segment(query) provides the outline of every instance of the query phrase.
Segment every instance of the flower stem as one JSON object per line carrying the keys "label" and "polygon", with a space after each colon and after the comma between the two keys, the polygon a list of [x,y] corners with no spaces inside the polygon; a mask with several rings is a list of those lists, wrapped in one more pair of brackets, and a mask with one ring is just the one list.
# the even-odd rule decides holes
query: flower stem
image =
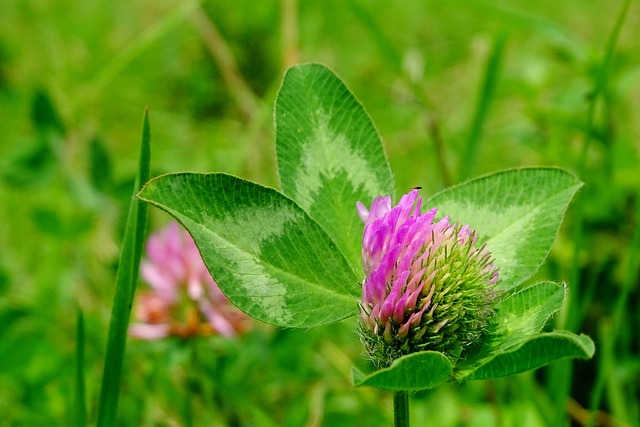
{"label": "flower stem", "polygon": [[395,391],[394,394],[394,427],[409,427],[409,395],[407,391]]}

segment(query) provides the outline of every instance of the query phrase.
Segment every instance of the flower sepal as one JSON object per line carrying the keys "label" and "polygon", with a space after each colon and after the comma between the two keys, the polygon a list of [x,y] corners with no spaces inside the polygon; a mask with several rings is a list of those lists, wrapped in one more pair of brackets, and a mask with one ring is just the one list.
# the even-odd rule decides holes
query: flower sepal
{"label": "flower sepal", "polygon": [[355,386],[370,386],[391,391],[416,391],[434,388],[451,379],[453,366],[449,358],[439,351],[423,351],[406,355],[397,359],[388,367],[366,374],[353,366],[352,371],[352,378]]}

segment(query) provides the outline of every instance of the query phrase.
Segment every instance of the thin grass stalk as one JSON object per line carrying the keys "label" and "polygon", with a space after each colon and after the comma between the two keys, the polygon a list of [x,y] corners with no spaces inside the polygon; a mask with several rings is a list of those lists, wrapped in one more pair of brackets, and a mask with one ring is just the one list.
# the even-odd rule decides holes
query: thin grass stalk
{"label": "thin grass stalk", "polygon": [[346,5],[356,19],[370,35],[381,56],[398,72],[402,70],[402,55],[400,51],[384,32],[383,28],[379,23],[377,15],[373,13],[358,0],[348,0]]}
{"label": "thin grass stalk", "polygon": [[76,337],[76,368],[74,406],[74,425],[77,427],[86,427],[86,408],[84,367],[85,363],[85,337],[84,320],[82,311],[78,310],[77,318]]}
{"label": "thin grass stalk", "polygon": [[445,145],[442,139],[439,122],[435,114],[431,113],[427,115],[429,134],[433,143],[434,149],[436,154],[437,164],[444,186],[447,187],[451,186],[453,183],[446,159],[445,150]]}
{"label": "thin grass stalk", "polygon": [[228,89],[229,94],[236,104],[241,113],[247,122],[251,122],[258,114],[260,109],[260,103],[258,98],[242,75],[230,48],[215,24],[201,7],[197,7],[189,17],[190,21],[202,39],[219,69],[223,80]]}
{"label": "thin grass stalk", "polygon": [[[600,340],[602,344],[601,359],[593,391],[591,395],[590,408],[591,415],[586,425],[593,426],[595,422],[595,416],[600,405],[605,385],[609,381],[616,366],[615,353],[615,346],[620,329],[624,327],[623,323],[630,294],[638,286],[638,273],[640,269],[640,191],[636,199],[635,228],[628,252],[628,262],[624,282],[615,304],[609,327],[602,327],[600,331]],[[629,418],[624,404],[622,404],[622,414],[614,413],[614,415]],[[621,392],[616,395],[623,395]]]}
{"label": "thin grass stalk", "polygon": [[76,97],[71,109],[75,111],[89,99],[93,98],[102,91],[131,63],[144,52],[165,36],[178,25],[185,21],[186,17],[198,6],[199,0],[189,0],[182,2],[178,2],[176,7],[130,42],[116,53],[113,57],[90,81],[86,86],[86,89]]}
{"label": "thin grass stalk", "polygon": [[495,89],[498,79],[503,56],[506,37],[503,35],[499,35],[494,42],[486,64],[485,71],[476,104],[474,114],[464,150],[462,154],[460,171],[459,175],[462,180],[469,178],[473,173],[474,166],[488,113],[491,102],[494,97]]}
{"label": "thin grass stalk", "polygon": [[[351,0],[346,3],[353,15],[366,31],[374,42],[380,54],[393,68],[396,73],[402,74],[406,77],[406,70],[403,69],[403,56],[400,51],[384,32],[375,16],[371,13],[357,0]],[[439,170],[444,186],[449,187],[453,182],[450,171],[447,164],[444,147],[446,146],[442,138],[439,121],[432,104],[424,92],[424,89],[421,83],[412,78],[405,78],[405,82],[409,87],[410,92],[416,102],[426,110],[427,130],[429,136],[432,142],[436,156],[436,165]]]}
{"label": "thin grass stalk", "polygon": [[[108,334],[107,345],[98,412],[97,426],[104,427],[116,425],[118,401],[127,334],[131,310],[136,287],[147,219],[147,205],[139,202],[137,198],[133,197],[130,204],[117,274],[114,300]],[[134,195],[140,191],[142,185],[148,181],[150,174],[149,168],[150,160],[150,132],[148,111],[145,111],[138,172],[134,184]]]}
{"label": "thin grass stalk", "polygon": [[282,57],[282,68],[283,72],[290,67],[298,63],[299,59],[298,32],[298,0],[281,0],[282,25],[281,29]]}
{"label": "thin grass stalk", "polygon": [[631,0],[624,0],[621,8],[617,16],[616,21],[607,41],[602,61],[598,69],[590,96],[590,101],[588,105],[587,121],[585,135],[585,140],[582,148],[580,160],[578,165],[581,173],[584,175],[589,148],[593,138],[595,127],[594,123],[597,104],[600,98],[603,97],[609,73],[610,64],[619,35],[627,15]]}
{"label": "thin grass stalk", "polygon": [[494,427],[500,427],[504,426],[504,419],[502,411],[502,397],[506,394],[505,391],[504,383],[499,380],[494,379],[485,381],[485,385],[488,397],[489,404],[494,418]]}
{"label": "thin grass stalk", "polygon": [[[587,109],[587,116],[585,128],[585,136],[578,164],[579,176],[585,180],[587,176],[587,159],[589,150],[595,130],[595,114],[598,101],[603,95],[608,76],[609,67],[621,28],[627,14],[630,0],[624,1],[607,41],[604,52],[602,61],[594,80],[592,90]],[[570,282],[574,288],[573,294],[570,298],[567,313],[563,327],[569,330],[574,330],[582,322],[580,306],[576,297],[576,289],[579,285],[580,279],[580,257],[585,239],[584,221],[582,203],[582,196],[575,199],[573,235],[574,248],[570,276]],[[556,404],[556,410],[555,425],[565,425],[567,418],[567,404],[573,376],[573,365],[571,361],[562,361],[553,365],[549,368],[550,380],[547,385],[547,389],[552,399]],[[594,394],[600,394],[595,389]]]}

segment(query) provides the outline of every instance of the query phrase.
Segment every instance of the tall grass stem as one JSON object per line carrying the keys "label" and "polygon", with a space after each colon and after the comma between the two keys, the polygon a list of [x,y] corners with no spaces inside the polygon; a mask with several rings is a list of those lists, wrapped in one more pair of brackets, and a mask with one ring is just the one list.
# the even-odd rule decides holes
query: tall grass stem
{"label": "tall grass stem", "polygon": [[298,0],[282,0],[282,25],[281,29],[282,35],[282,63],[283,71],[299,62],[298,31]]}
{"label": "tall grass stem", "polygon": [[150,131],[148,111],[145,111],[143,126],[138,173],[135,180],[132,199],[129,208],[117,274],[114,300],[109,328],[99,404],[97,426],[104,427],[116,425],[118,401],[128,327],[135,290],[138,278],[139,266],[145,234],[148,208],[146,204],[139,202],[135,195],[148,180],[150,175],[149,167],[150,163]]}
{"label": "tall grass stem", "polygon": [[[627,266],[624,278],[623,286],[616,300],[610,322],[605,322],[599,331],[601,346],[601,353],[598,372],[591,396],[590,407],[590,416],[586,426],[594,426],[597,411],[600,405],[605,385],[612,375],[616,365],[615,354],[615,345],[618,339],[618,333],[623,328],[624,317],[630,294],[638,286],[638,275],[640,268],[640,191],[636,198],[635,228],[628,251]],[[623,412],[628,412],[624,405],[620,405]],[[610,406],[617,406],[613,402]],[[613,415],[622,415],[617,413]]]}
{"label": "tall grass stem", "polygon": [[186,18],[198,5],[198,0],[189,0],[184,2],[179,2],[175,8],[168,13],[161,19],[140,34],[136,39],[131,41],[128,45],[115,54],[111,60],[101,69],[87,85],[85,91],[78,96],[73,106],[73,111],[81,106],[87,98],[91,98],[97,95],[122,72],[130,64],[139,56],[186,19]]}
{"label": "tall grass stem", "polygon": [[[586,180],[588,154],[595,130],[595,114],[599,98],[603,96],[608,76],[609,67],[617,40],[628,11],[630,0],[624,0],[608,39],[604,50],[603,57],[592,84],[592,88],[587,109],[587,115],[584,133],[584,140],[577,167],[581,178]],[[574,209],[575,214],[572,233],[574,248],[570,276],[570,282],[574,287],[573,295],[570,299],[564,326],[567,330],[574,330],[582,322],[580,306],[576,297],[575,289],[579,288],[581,276],[580,259],[585,240],[584,217],[582,206],[583,198],[577,196]],[[547,384],[549,394],[556,405],[556,425],[564,425],[566,421],[566,408],[570,392],[570,387],[573,376],[573,366],[571,361],[562,361],[551,366],[549,370],[551,380]],[[594,411],[593,403],[600,400],[597,382],[591,397],[592,407]],[[607,346],[613,344],[601,342],[605,351],[600,352],[605,355]],[[598,361],[602,364],[606,361]]]}
{"label": "tall grass stem", "polygon": [[202,39],[204,43],[218,67],[229,94],[235,102],[246,121],[251,122],[254,117],[259,113],[260,105],[258,98],[248,84],[242,75],[235,59],[226,41],[214,23],[205,12],[202,8],[198,6],[189,17],[192,24]]}
{"label": "tall grass stem", "polygon": [[487,61],[483,78],[477,100],[474,113],[463,154],[461,160],[461,168],[459,174],[462,180],[469,178],[473,173],[474,167],[490,105],[495,93],[495,89],[498,81],[501,64],[504,53],[504,49],[506,38],[504,35],[499,35],[494,42]]}
{"label": "tall grass stem", "polygon": [[86,421],[85,375],[84,373],[85,365],[85,336],[84,319],[82,310],[78,310],[77,318],[76,337],[76,375],[74,403],[74,425],[77,427],[86,427]]}

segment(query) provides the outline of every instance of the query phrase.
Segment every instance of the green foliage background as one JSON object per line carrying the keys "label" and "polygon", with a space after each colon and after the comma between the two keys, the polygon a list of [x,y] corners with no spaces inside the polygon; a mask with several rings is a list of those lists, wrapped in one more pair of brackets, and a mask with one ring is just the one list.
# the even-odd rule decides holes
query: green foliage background
{"label": "green foliage background", "polygon": [[[87,419],[94,424],[120,243],[137,165],[142,114],[149,105],[152,137],[152,175],[181,170],[226,172],[276,187],[273,104],[285,68],[294,62],[319,61],[334,69],[361,100],[382,136],[400,194],[418,185],[426,196],[469,177],[514,166],[551,165],[569,169],[585,182],[569,212],[547,263],[534,278],[568,282],[570,303],[553,321],[556,327],[591,334],[598,350],[593,361],[557,364],[537,373],[488,382],[471,382],[413,396],[412,419],[417,425],[426,419],[433,425],[559,425],[589,422],[588,408],[599,409],[591,420],[604,425],[640,425],[638,282],[640,189],[640,58],[636,28],[640,26],[640,7],[633,1],[618,34],[614,30],[623,2],[494,1],[390,2],[372,0],[192,2],[164,1],[107,2],[11,0],[0,2],[0,414],[5,425],[69,425],[73,417],[77,309],[84,311]],[[352,389],[349,368],[361,353],[352,320],[311,331],[260,328],[238,341],[128,343],[120,408],[121,425],[388,425],[391,421],[390,397],[368,388]],[[165,223],[168,217],[153,210],[151,227]]]}

